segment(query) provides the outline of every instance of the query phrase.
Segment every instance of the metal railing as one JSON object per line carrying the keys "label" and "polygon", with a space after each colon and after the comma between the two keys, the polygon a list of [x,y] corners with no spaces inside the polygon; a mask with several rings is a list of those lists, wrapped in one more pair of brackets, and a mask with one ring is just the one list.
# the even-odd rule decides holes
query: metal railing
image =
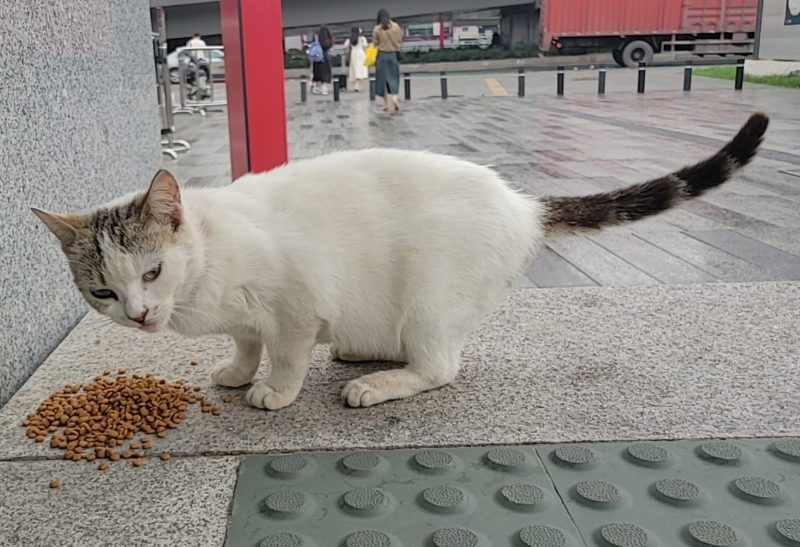
{"label": "metal railing", "polygon": [[[556,72],[556,94],[559,98],[565,95],[565,76],[566,66],[544,66],[537,67],[492,69],[460,72],[457,74],[506,74],[514,70],[517,75],[517,96],[523,98],[526,94],[526,72]],[[659,63],[658,67],[671,66],[683,66],[683,92],[691,91],[693,69],[698,66],[736,65],[736,70],[734,82],[734,89],[738,91],[743,89],[745,59],[740,58],[728,61],[700,62],[696,61],[674,62]],[[606,92],[606,81],[607,71],[610,66],[602,65],[573,65],[568,68],[596,70],[598,79],[597,93],[603,96]],[[412,76],[422,76],[430,79],[434,75],[429,72],[404,72],[402,76],[403,84],[403,92],[405,100],[410,100],[412,96]],[[647,64],[640,62],[637,71],[637,80],[636,87],[638,95],[645,93]],[[440,97],[447,100],[450,95],[448,85],[448,73],[443,71],[439,73],[440,86]],[[308,79],[304,74],[300,79],[300,97],[302,104],[308,101],[307,87]],[[340,102],[340,97],[340,75],[333,75],[333,102]],[[371,76],[369,80],[370,100],[375,100],[376,93],[375,84],[375,77]]]}
{"label": "metal railing", "polygon": [[[173,110],[173,114],[179,114],[183,113],[190,114],[198,113],[202,116],[206,116],[206,110],[226,106],[228,100],[216,100],[219,94],[216,90],[213,56],[209,55],[207,62],[202,52],[224,51],[223,46],[208,46],[204,47],[186,47],[181,49],[178,55],[179,97],[180,106]],[[190,67],[193,72],[190,79],[189,71]]]}
{"label": "metal railing", "polygon": [[178,152],[184,152],[191,149],[191,145],[187,141],[174,138],[175,129],[172,102],[172,95],[171,84],[167,59],[167,44],[157,42],[158,34],[154,34],[152,38],[155,58],[157,97],[161,122],[161,141],[162,153],[174,159],[178,159]]}

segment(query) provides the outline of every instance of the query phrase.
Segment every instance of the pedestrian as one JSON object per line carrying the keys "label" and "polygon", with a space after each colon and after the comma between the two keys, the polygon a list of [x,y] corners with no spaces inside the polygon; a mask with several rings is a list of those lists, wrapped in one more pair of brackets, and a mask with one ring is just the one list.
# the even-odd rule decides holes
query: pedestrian
{"label": "pedestrian", "polygon": [[333,38],[331,32],[326,26],[322,26],[319,30],[315,43],[312,43],[309,52],[309,56],[312,62],[312,93],[317,94],[328,95],[329,91],[328,87],[332,79],[332,71],[329,52],[333,45]]}
{"label": "pedestrian", "polygon": [[366,50],[368,43],[359,27],[352,27],[350,36],[346,41],[344,45],[345,51],[349,51],[349,79],[354,82],[354,91],[360,91],[360,84],[361,80],[369,78],[369,69],[365,66]]}
{"label": "pedestrian", "polygon": [[389,95],[397,112],[400,108],[398,96],[399,82],[399,52],[403,36],[403,32],[400,26],[392,20],[386,9],[381,9],[378,14],[377,23],[373,30],[372,40],[378,51],[376,63],[376,94],[383,97],[384,102],[383,111],[389,111]]}
{"label": "pedestrian", "polygon": [[[191,39],[187,43],[187,48],[207,47],[206,43],[201,37],[200,33],[195,33]],[[194,57],[201,61],[206,59],[205,52],[202,50],[190,52]]]}

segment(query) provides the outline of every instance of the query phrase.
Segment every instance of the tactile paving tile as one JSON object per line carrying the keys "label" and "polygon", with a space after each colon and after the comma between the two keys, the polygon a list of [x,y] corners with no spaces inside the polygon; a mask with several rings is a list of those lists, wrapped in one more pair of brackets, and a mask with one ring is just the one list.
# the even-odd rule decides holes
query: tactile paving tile
{"label": "tactile paving tile", "polygon": [[777,546],[800,547],[800,440],[794,439],[755,440],[607,443],[576,445],[536,446],[537,451],[569,512],[587,544],[605,547],[648,547],[682,545],[698,547],[758,547]]}
{"label": "tactile paving tile", "polygon": [[331,453],[312,453],[277,456],[250,456],[241,465],[226,546],[231,547],[568,547],[584,545],[606,547],[663,547],[675,545],[698,547],[800,547],[800,440],[795,439],[749,440],[563,445]]}
{"label": "tactile paving tile", "polygon": [[582,543],[535,451],[528,447],[498,447],[340,453],[311,453],[282,456],[251,456],[242,463],[234,497],[233,513],[226,546],[231,547],[410,547],[488,547],[498,545],[517,545],[521,547],[578,547]]}

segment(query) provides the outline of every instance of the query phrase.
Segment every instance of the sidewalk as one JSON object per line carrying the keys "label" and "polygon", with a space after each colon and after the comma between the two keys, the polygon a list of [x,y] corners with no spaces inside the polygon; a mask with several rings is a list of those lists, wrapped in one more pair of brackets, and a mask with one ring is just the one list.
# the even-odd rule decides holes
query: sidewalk
{"label": "sidewalk", "polygon": [[[295,160],[337,149],[380,145],[432,149],[495,165],[524,192],[575,194],[617,187],[656,176],[705,156],[730,137],[753,110],[762,109],[774,117],[761,155],[743,175],[708,197],[651,221],[589,237],[552,241],[519,285],[543,289],[515,291],[469,340],[456,381],[443,389],[365,409],[345,409],[339,395],[347,380],[386,365],[334,363],[322,347],[316,348],[306,385],[294,405],[275,413],[252,409],[243,398],[247,390],[214,387],[209,373],[230,358],[231,342],[218,336],[191,340],[167,334],[155,336],[117,327],[91,312],[0,412],[0,482],[6,490],[0,505],[0,546],[209,546],[332,545],[386,545],[380,532],[375,543],[350,542],[352,530],[418,528],[403,541],[424,534],[428,545],[559,545],[533,542],[534,532],[553,526],[564,532],[565,545],[787,545],[800,510],[800,464],[790,455],[774,458],[773,437],[800,437],[799,338],[794,327],[800,303],[800,178],[788,173],[800,169],[800,95],[788,90],[749,86],[741,93],[728,90],[634,94],[513,97],[415,100],[404,104],[401,114],[382,114],[366,100],[289,105],[290,156]],[[101,473],[93,463],[60,461],[61,453],[27,438],[20,421],[54,390],[118,368],[198,385],[214,402],[232,394],[219,417],[191,408],[181,426],[158,440],[140,469],[123,460]],[[461,488],[474,505],[462,513],[415,509],[399,488],[402,473],[347,478],[351,487],[364,487],[354,502],[367,508],[380,485],[391,511],[326,527],[329,518],[353,518],[337,490],[312,473],[244,495],[245,485],[260,484],[271,458],[249,459],[252,455],[341,450],[433,448],[454,448],[463,482],[442,483],[439,493]],[[483,529],[479,523],[521,514],[494,504],[497,475],[490,483],[459,447],[534,445],[517,448],[533,461],[505,481],[539,484],[547,511],[524,517],[533,531]],[[611,460],[629,447],[588,442],[758,438],[703,455],[702,441],[662,447],[676,458],[651,476],[694,481],[706,505],[671,505],[647,497],[652,480],[625,473]],[[224,114],[179,118],[179,137],[193,141],[194,151],[170,165],[181,181],[217,185],[227,181],[227,136]],[[741,477],[764,477],[784,489],[762,504],[726,494]],[[273,520],[269,507],[288,507],[307,492],[326,491],[306,500],[307,516]],[[563,443],[581,443],[560,454],[590,464],[576,476],[566,474],[553,451]],[[308,453],[305,460],[291,460],[292,469],[322,469],[333,456]],[[618,504],[605,513],[580,492]],[[396,470],[411,455],[380,454]],[[741,465],[715,466],[738,449]],[[236,505],[232,498],[240,469],[255,469],[241,479]],[[162,450],[173,455],[167,463],[157,459]],[[427,532],[451,522],[449,532]],[[573,490],[590,479],[592,490]],[[47,487],[53,478],[62,481],[59,489]]]}

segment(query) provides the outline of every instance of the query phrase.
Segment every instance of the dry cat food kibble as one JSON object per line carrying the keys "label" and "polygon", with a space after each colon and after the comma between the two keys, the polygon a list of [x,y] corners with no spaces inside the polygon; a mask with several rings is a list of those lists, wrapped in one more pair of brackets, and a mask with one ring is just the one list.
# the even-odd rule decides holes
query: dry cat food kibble
{"label": "dry cat food kibble", "polygon": [[[139,441],[133,440],[139,432],[163,438],[184,419],[189,405],[200,401],[203,412],[222,413],[204,395],[197,393],[199,386],[195,388],[180,381],[171,383],[151,375],[126,377],[124,368],[119,368],[120,377],[112,378],[98,376],[93,383],[69,385],[54,393],[40,405],[36,412],[28,415],[21,424],[27,428],[27,436],[37,442],[43,442],[50,436],[49,447],[64,450],[64,459],[74,461],[102,459],[117,461],[121,458],[132,459],[135,467],[141,466],[146,450],[152,449],[150,437],[143,435]],[[108,463],[102,462],[97,469],[104,470],[108,468]],[[160,458],[165,461],[170,456],[164,452]],[[107,370],[102,374],[107,375],[111,372]]]}
{"label": "dry cat food kibble", "polygon": [[51,489],[52,488],[58,488],[60,485],[60,481],[56,480],[52,480],[49,485]]}

